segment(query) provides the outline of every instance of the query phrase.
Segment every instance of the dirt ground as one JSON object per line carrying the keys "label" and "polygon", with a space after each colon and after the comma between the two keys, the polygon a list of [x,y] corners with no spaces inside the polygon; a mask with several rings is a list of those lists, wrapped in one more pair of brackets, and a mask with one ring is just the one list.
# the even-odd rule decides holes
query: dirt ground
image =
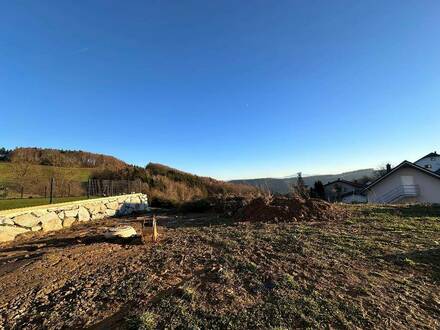
{"label": "dirt ground", "polygon": [[268,224],[264,223],[237,223],[217,215],[196,214],[182,216],[159,214],[161,239],[160,243],[144,246],[138,238],[127,241],[108,241],[101,236],[106,226],[130,224],[139,232],[144,215],[121,219],[110,219],[79,225],[67,230],[21,238],[13,243],[0,245],[0,329],[75,328],[110,329],[144,328],[243,329],[327,327],[346,328],[405,328],[440,329],[440,209],[431,207],[356,207],[354,215],[347,221]]}

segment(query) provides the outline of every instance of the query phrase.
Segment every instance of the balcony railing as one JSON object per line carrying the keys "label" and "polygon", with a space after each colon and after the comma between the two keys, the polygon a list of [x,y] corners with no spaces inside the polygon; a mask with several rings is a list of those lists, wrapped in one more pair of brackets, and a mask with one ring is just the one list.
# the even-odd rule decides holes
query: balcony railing
{"label": "balcony railing", "polygon": [[385,204],[390,203],[397,202],[402,199],[408,197],[415,197],[419,195],[420,194],[420,190],[418,185],[400,185],[383,195],[379,197],[376,201],[376,202]]}

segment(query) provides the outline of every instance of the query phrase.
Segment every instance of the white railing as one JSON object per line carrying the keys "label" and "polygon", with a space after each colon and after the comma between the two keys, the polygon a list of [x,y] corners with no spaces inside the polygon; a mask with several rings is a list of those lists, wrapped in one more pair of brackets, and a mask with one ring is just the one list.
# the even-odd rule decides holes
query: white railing
{"label": "white railing", "polygon": [[376,201],[378,203],[384,203],[384,204],[396,202],[404,198],[409,197],[414,197],[418,196],[420,192],[419,187],[418,185],[400,185],[387,193],[379,197]]}

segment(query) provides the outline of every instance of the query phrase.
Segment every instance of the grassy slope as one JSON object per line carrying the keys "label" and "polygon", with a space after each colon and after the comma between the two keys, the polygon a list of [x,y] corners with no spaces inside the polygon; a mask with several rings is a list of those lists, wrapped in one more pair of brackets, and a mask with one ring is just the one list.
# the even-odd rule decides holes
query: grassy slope
{"label": "grassy slope", "polygon": [[[94,169],[90,168],[62,168],[50,166],[38,165],[31,165],[34,171],[38,171],[39,173],[43,173],[45,177],[49,177],[51,170],[56,169],[66,173],[70,180],[83,182],[87,180]],[[7,162],[0,162],[0,182],[9,182],[14,181],[14,174],[11,163]]]}
{"label": "grassy slope", "polygon": [[[0,210],[6,210],[11,209],[28,207],[49,204],[49,198],[26,198],[24,199],[8,199],[0,200]],[[53,203],[61,203],[80,200],[87,199],[87,195],[82,197],[70,197],[54,198]]]}
{"label": "grassy slope", "polygon": [[440,328],[440,207],[387,207],[355,206],[356,214],[344,223],[261,224],[206,226],[184,225],[166,233],[167,238],[154,249],[147,251],[144,266],[154,273],[153,280],[140,283],[136,292],[147,299],[136,301],[131,317],[126,319],[130,326],[143,324],[148,328],[162,327],[255,329],[325,328],[329,325],[338,328]]}

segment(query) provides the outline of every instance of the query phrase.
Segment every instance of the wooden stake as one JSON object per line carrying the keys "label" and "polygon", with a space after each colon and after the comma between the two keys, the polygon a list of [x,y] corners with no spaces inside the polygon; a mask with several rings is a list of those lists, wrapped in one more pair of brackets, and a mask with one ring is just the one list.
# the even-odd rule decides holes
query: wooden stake
{"label": "wooden stake", "polygon": [[153,242],[156,242],[158,238],[157,223],[156,217],[157,216],[153,215],[152,225],[153,229],[152,238]]}

